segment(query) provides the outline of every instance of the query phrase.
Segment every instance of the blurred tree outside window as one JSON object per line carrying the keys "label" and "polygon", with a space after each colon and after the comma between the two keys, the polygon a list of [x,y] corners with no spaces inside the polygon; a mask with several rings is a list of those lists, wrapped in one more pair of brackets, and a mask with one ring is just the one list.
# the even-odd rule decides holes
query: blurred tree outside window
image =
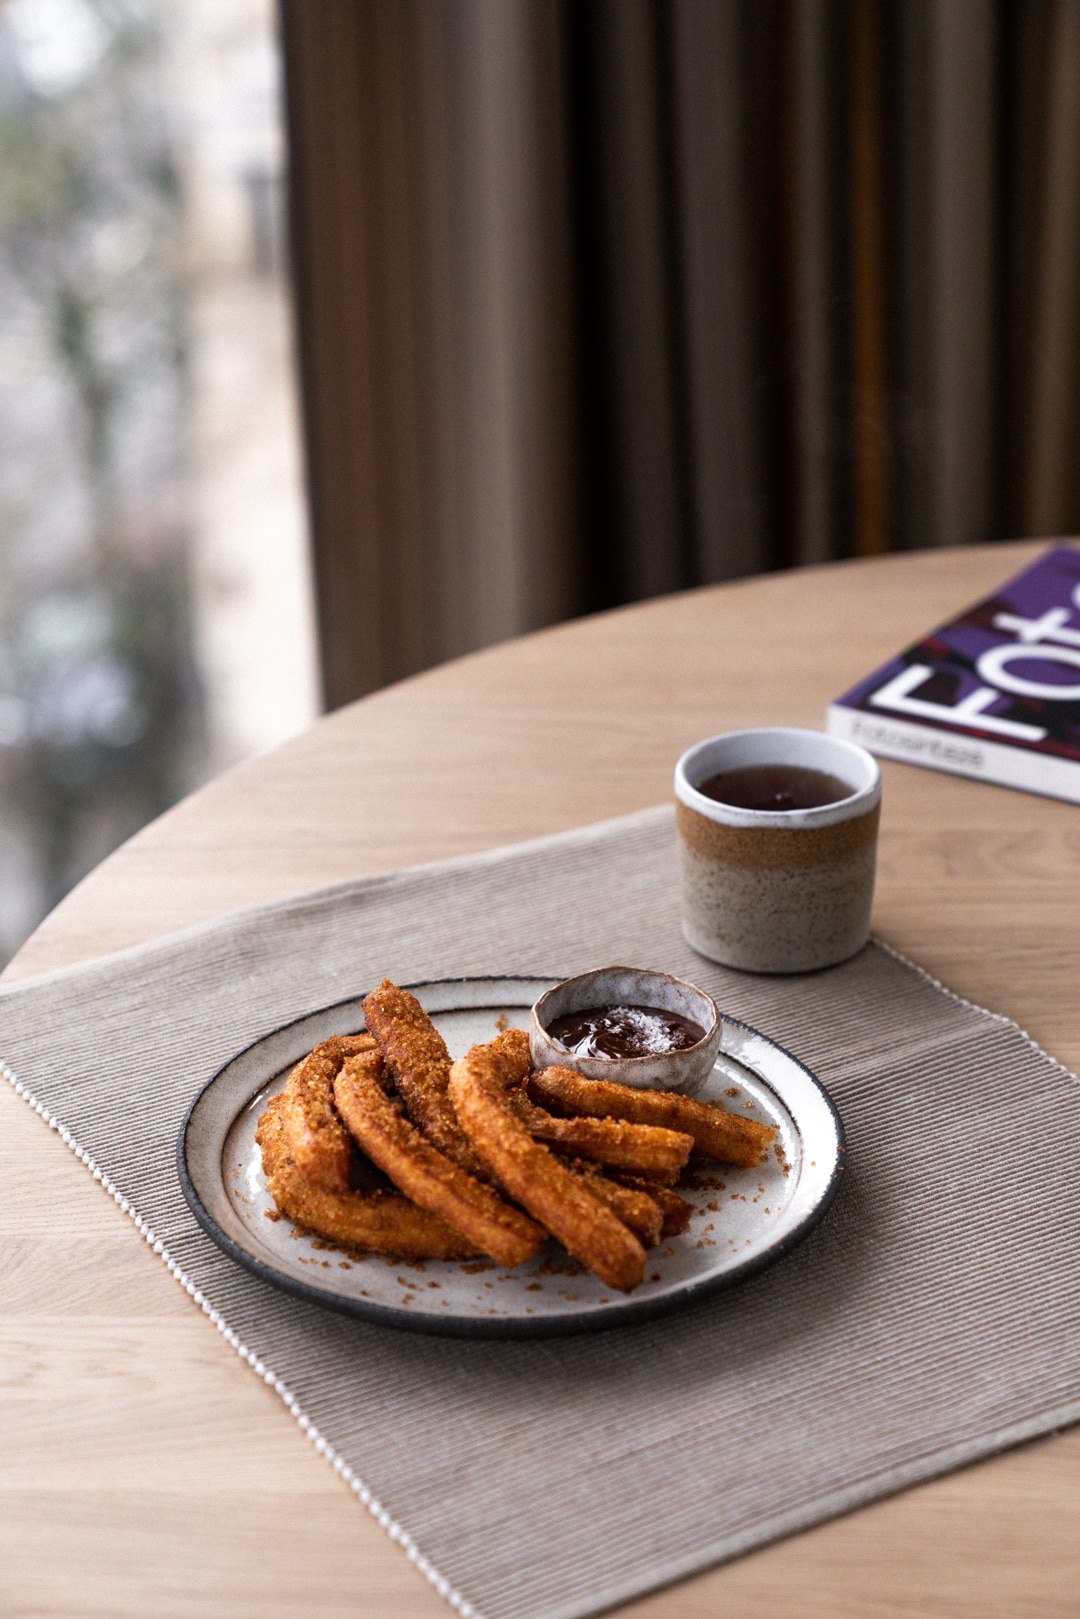
{"label": "blurred tree outside window", "polygon": [[119,842],[215,771],[283,739],[309,722],[317,708],[311,609],[279,211],[283,166],[273,14],[265,0],[9,0],[0,6],[0,962],[8,957],[45,912]]}

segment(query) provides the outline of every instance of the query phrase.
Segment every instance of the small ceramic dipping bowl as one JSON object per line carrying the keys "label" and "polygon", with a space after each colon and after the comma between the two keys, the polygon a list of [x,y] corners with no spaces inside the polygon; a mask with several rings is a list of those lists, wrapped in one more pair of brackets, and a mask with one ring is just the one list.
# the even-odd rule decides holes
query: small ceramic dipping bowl
{"label": "small ceramic dipping bowl", "polygon": [[[692,1095],[703,1085],[715,1063],[722,1036],[722,1022],[714,1001],[690,983],[661,972],[611,965],[562,981],[540,997],[531,1011],[530,1042],[532,1061],[536,1067],[569,1067],[592,1079],[608,1079],[638,1088],[678,1091]],[[576,1055],[550,1036],[548,1029],[560,1017],[591,1009],[618,1006],[649,1007],[679,1015],[704,1028],[704,1037],[691,1047],[639,1056],[615,1057]]]}

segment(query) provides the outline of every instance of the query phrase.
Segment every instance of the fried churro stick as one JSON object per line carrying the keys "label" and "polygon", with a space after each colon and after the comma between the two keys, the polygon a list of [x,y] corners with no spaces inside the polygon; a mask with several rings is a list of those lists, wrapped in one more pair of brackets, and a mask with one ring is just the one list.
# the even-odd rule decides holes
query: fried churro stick
{"label": "fried churro stick", "polygon": [[680,1234],[686,1230],[695,1211],[694,1205],[669,1188],[652,1182],[620,1174],[619,1183],[623,1186],[645,1194],[658,1205],[662,1215],[661,1238]]}
{"label": "fried churro stick", "polygon": [[530,1064],[528,1037],[521,1030],[509,1030],[487,1045],[474,1047],[450,1069],[449,1093],[460,1122],[506,1192],[524,1207],[607,1285],[628,1292],[640,1283],[644,1274],[645,1250],[640,1241],[580,1179],[568,1172],[542,1144],[534,1140],[506,1103],[506,1089],[525,1080]]}
{"label": "fried churro stick", "polygon": [[662,1188],[647,1190],[647,1183],[639,1182],[637,1188],[610,1179],[595,1166],[571,1159],[563,1161],[566,1169],[581,1180],[641,1241],[647,1249],[656,1246],[664,1232],[664,1215],[660,1204],[654,1195],[654,1190],[666,1190]]}
{"label": "fried churro stick", "polygon": [[285,1085],[281,1116],[291,1156],[299,1172],[306,1180],[332,1191],[349,1191],[353,1144],[333,1104],[333,1081],[346,1056],[375,1047],[372,1035],[360,1034],[351,1036],[336,1036],[320,1043],[292,1070]]}
{"label": "fried churro stick", "polygon": [[506,1203],[491,1185],[476,1179],[427,1141],[404,1115],[398,1102],[386,1095],[382,1055],[374,1050],[346,1059],[334,1085],[336,1105],[351,1134],[368,1155],[409,1199],[464,1233],[473,1244],[501,1264],[513,1267],[535,1256],[546,1240],[546,1231],[524,1213]]}
{"label": "fried churro stick", "polygon": [[593,1160],[605,1166],[662,1183],[675,1183],[694,1147],[693,1136],[666,1128],[627,1122],[612,1118],[591,1117],[559,1118],[532,1102],[522,1086],[507,1093],[507,1102],[533,1138],[565,1154]]}
{"label": "fried churro stick", "polygon": [[359,1249],[407,1260],[434,1259],[445,1260],[477,1257],[478,1250],[459,1232],[395,1192],[380,1190],[368,1193],[332,1191],[304,1179],[291,1157],[281,1116],[282,1096],[270,1098],[255,1130],[268,1190],[281,1212],[299,1224],[331,1240]]}
{"label": "fried churro stick", "polygon": [[[588,1120],[559,1120],[528,1101],[523,1085],[509,1087],[506,1093],[508,1105],[534,1138],[548,1145],[555,1145],[569,1155],[561,1159],[569,1172],[580,1177],[588,1188],[603,1202],[649,1247],[655,1246],[664,1232],[664,1206],[659,1197],[660,1192],[689,1211],[690,1206],[654,1182],[643,1179],[631,1180],[624,1174],[616,1180],[603,1173],[599,1164],[586,1161],[587,1154],[573,1144],[565,1145],[556,1131],[554,1141],[545,1131],[551,1127],[615,1122]],[[622,1126],[631,1129],[642,1127]]]}
{"label": "fried churro stick", "polygon": [[562,1067],[551,1067],[533,1072],[528,1087],[531,1098],[542,1105],[554,1105],[576,1115],[624,1119],[636,1123],[660,1125],[692,1135],[697,1152],[726,1163],[744,1166],[758,1165],[776,1136],[775,1128],[734,1113],[693,1100],[678,1093],[638,1089],[603,1080],[586,1079],[577,1071]]}
{"label": "fried churro stick", "polygon": [[368,1030],[374,1035],[413,1124],[432,1145],[471,1174],[485,1180],[490,1178],[487,1167],[475,1150],[459,1122],[448,1094],[450,1060],[446,1045],[417,998],[386,980],[364,998],[363,1009]]}

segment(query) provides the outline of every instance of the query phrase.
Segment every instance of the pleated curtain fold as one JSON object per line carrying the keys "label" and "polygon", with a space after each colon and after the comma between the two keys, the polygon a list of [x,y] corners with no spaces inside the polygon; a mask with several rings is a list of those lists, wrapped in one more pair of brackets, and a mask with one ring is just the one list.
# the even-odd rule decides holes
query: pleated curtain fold
{"label": "pleated curtain fold", "polygon": [[326,700],[331,707],[433,663],[564,617],[698,584],[837,557],[1080,530],[1080,0],[545,0],[281,0],[291,148],[291,239]]}

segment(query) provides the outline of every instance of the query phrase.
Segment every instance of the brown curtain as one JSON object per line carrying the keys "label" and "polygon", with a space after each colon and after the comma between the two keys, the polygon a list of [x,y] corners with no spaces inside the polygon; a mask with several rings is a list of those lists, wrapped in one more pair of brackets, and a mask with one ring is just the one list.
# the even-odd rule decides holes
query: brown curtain
{"label": "brown curtain", "polygon": [[292,240],[325,686],[330,707],[437,661],[559,618],[709,581],[841,556],[1080,529],[1080,7],[1074,0],[569,0],[281,0],[291,143]]}

